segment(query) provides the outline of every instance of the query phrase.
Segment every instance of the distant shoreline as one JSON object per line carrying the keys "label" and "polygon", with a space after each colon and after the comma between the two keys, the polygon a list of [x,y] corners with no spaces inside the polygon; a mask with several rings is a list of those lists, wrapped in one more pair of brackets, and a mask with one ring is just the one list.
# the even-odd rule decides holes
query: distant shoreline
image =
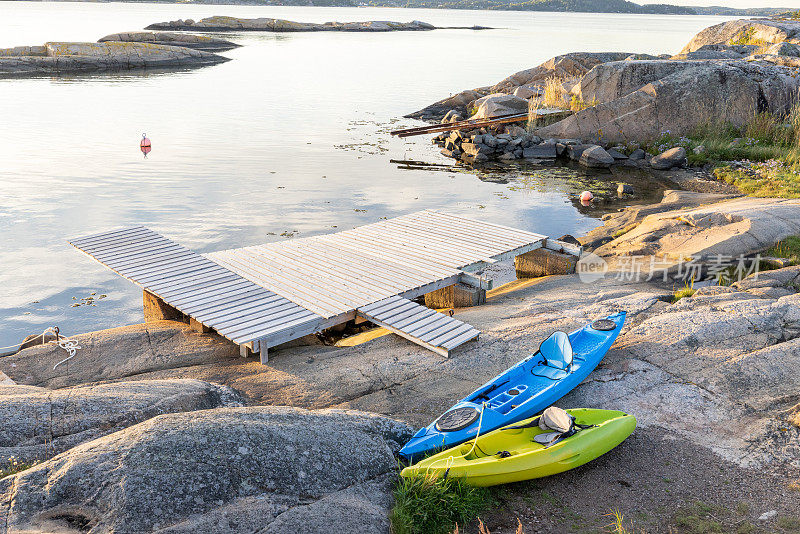
{"label": "distant shoreline", "polygon": [[650,4],[642,5],[624,0],[524,0],[512,4],[510,0],[412,0],[403,5],[392,0],[368,0],[369,3],[356,0],[289,0],[282,2],[250,0],[199,0],[195,1],[165,0],[149,0],[145,1],[129,0],[25,0],[33,1],[104,3],[126,3],[130,4],[143,3],[194,5],[234,5],[276,7],[353,7],[380,8],[435,9],[564,13],[640,14],[686,15],[705,16],[740,16],[744,17],[761,16],[771,16],[792,11],[792,8],[732,8],[721,6],[684,6],[668,4]]}

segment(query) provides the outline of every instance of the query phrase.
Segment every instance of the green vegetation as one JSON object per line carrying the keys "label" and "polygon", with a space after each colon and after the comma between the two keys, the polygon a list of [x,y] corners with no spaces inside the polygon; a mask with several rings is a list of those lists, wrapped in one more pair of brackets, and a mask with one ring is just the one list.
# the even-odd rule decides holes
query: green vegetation
{"label": "green vegetation", "polygon": [[687,287],[676,291],[673,295],[673,299],[672,302],[675,303],[681,299],[685,297],[691,297],[697,290],[693,288]]}
{"label": "green vegetation", "polygon": [[787,114],[779,116],[768,113],[755,113],[744,127],[737,127],[729,123],[709,122],[691,132],[689,136],[674,136],[668,130],[646,148],[653,153],[659,153],[676,146],[683,146],[687,151],[687,157],[690,165],[714,164],[714,173],[718,179],[735,186],[744,193],[753,196],[800,198],[800,102]]}
{"label": "green vegetation", "polygon": [[800,236],[790,236],[785,239],[777,243],[772,247],[766,250],[763,254],[765,256],[788,259],[792,265],[800,264]]}
{"label": "green vegetation", "polygon": [[423,476],[400,477],[394,491],[395,504],[390,514],[390,518],[393,534],[443,534],[452,532],[456,525],[463,525],[476,519],[479,513],[492,504],[493,500],[490,491],[484,488],[477,488],[469,486],[460,479],[454,478],[440,479]]}
{"label": "green vegetation", "polygon": [[800,518],[794,517],[780,517],[777,521],[777,525],[784,531],[793,533],[800,532]]}
{"label": "green vegetation", "polygon": [[749,505],[745,503],[738,503],[735,513],[723,506],[712,506],[701,501],[697,501],[692,504],[680,508],[673,517],[673,523],[676,528],[669,531],[690,534],[730,533],[741,534],[750,534],[756,531],[756,526],[744,517],[749,513]]}
{"label": "green vegetation", "polygon": [[761,47],[767,46],[771,43],[755,37],[755,28],[750,27],[741,32],[729,41],[729,44],[734,45],[755,45]]}
{"label": "green vegetation", "polygon": [[625,523],[624,516],[619,509],[616,508],[606,515],[612,517],[612,521],[605,529],[613,534],[635,534],[635,530],[632,525],[629,529]]}
{"label": "green vegetation", "polygon": [[39,461],[27,462],[23,462],[12,456],[7,459],[6,465],[0,468],[0,479],[8,476],[13,475],[31,468],[40,463]]}
{"label": "green vegetation", "polygon": [[693,534],[702,534],[718,532],[725,532],[722,524],[716,517],[714,508],[700,501],[698,501],[690,506],[679,510],[674,517],[674,524],[683,531]]}
{"label": "green vegetation", "polygon": [[[367,0],[367,4],[373,6],[387,6],[423,8],[472,9],[571,12],[624,13],[655,14],[682,14],[687,15],[696,14],[696,10],[690,7],[662,4],[641,5],[627,0],[407,0],[403,1],[395,0]],[[291,3],[300,3],[302,0],[287,0]],[[350,4],[351,0],[338,0]],[[323,1],[338,1],[334,0],[315,0],[316,2]]]}
{"label": "green vegetation", "polygon": [[638,226],[638,222],[633,224],[629,225],[618,230],[613,233],[612,236],[615,239],[629,232]]}
{"label": "green vegetation", "polygon": [[717,178],[736,187],[745,194],[750,196],[763,197],[800,198],[800,170],[795,166],[789,166],[779,160],[773,159],[764,162],[751,164],[748,168],[737,168],[729,166],[725,166],[715,169],[714,173]]}
{"label": "green vegetation", "polygon": [[672,300],[672,303],[675,303],[685,297],[691,297],[697,290],[693,287],[694,281],[692,278],[692,282],[686,284],[685,287],[674,292]]}

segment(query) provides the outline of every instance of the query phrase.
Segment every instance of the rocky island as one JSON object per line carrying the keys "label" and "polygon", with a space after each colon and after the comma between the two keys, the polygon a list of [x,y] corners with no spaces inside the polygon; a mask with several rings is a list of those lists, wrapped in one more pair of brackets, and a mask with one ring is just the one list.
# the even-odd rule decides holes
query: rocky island
{"label": "rocky island", "polygon": [[122,32],[108,35],[99,39],[98,42],[122,42],[143,43],[170,46],[177,46],[210,52],[230,50],[241,46],[230,41],[214,37],[203,35],[190,34],[181,32],[165,32],[134,31],[130,32]]}
{"label": "rocky island", "polygon": [[134,69],[191,68],[216,64],[230,60],[222,56],[191,48],[144,43],[108,41],[109,42],[91,43],[50,42],[40,46],[24,46],[0,49],[0,77],[29,76],[122,71]]}
{"label": "rocky island", "polygon": [[346,22],[307,23],[271,18],[258,18],[252,19],[223,16],[213,16],[196,21],[192,19],[178,20],[151,24],[144,29],[151,30],[211,31],[253,31],[276,32],[312,32],[329,31],[362,32],[417,31],[429,31],[437,28],[433,25],[419,21],[414,21],[406,23],[387,21]]}

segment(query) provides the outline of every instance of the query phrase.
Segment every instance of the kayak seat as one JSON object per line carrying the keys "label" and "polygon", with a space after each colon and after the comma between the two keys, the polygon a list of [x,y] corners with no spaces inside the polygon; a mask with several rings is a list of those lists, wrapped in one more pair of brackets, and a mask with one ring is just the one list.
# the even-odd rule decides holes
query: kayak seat
{"label": "kayak seat", "polygon": [[546,433],[538,434],[533,437],[535,442],[543,445],[547,445],[554,441],[563,434],[559,432],[548,432]]}
{"label": "kayak seat", "polygon": [[569,372],[565,370],[545,365],[540,365],[533,368],[530,372],[535,376],[539,376],[553,380],[560,380],[568,376]]}
{"label": "kayak seat", "polygon": [[544,364],[555,369],[568,370],[573,362],[573,350],[567,334],[560,331],[555,332],[541,343],[538,351],[544,360]]}

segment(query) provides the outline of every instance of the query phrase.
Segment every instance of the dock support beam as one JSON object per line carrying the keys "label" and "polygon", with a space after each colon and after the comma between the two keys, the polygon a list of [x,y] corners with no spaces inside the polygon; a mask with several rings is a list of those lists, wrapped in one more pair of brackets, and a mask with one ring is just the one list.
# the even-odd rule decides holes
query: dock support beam
{"label": "dock support beam", "polygon": [[193,318],[190,317],[189,322],[189,327],[193,330],[200,333],[209,333],[213,330],[207,326]]}
{"label": "dock support beam", "polygon": [[165,320],[169,320],[185,322],[186,318],[184,314],[175,308],[165,303],[162,299],[151,293],[145,290],[143,293],[143,310],[146,323],[151,322]]}
{"label": "dock support beam", "polygon": [[461,283],[457,283],[425,294],[425,305],[430,308],[438,309],[445,308],[456,308],[477,306],[486,302],[486,290],[473,287]]}
{"label": "dock support beam", "polygon": [[260,350],[256,352],[252,348],[251,344],[244,344],[240,345],[240,356],[244,358],[248,358],[257,354],[258,354],[260,358],[260,362],[262,365],[268,363],[268,347],[265,343],[261,342],[252,342],[254,343],[258,343]]}
{"label": "dock support beam", "polygon": [[578,260],[577,256],[544,248],[539,248],[515,257],[515,268],[517,279],[532,278],[553,275],[573,274]]}

